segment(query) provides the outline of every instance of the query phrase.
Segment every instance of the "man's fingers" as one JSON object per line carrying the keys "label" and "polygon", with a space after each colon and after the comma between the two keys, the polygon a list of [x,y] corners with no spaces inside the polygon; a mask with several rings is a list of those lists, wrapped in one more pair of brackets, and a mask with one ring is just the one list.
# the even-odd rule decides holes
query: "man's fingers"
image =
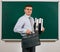
{"label": "man's fingers", "polygon": [[42,31],[43,33],[45,29],[45,28],[43,26]]}
{"label": "man's fingers", "polygon": [[26,34],[31,34],[31,31],[28,29],[27,28]]}

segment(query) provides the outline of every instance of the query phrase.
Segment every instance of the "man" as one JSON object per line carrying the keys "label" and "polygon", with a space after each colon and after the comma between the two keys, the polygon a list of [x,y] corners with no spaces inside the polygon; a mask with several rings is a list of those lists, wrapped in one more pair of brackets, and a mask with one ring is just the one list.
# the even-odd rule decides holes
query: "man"
{"label": "man", "polygon": [[[20,33],[21,35],[22,36],[31,35],[29,34],[34,33],[34,20],[31,16],[32,12],[32,6],[30,5],[26,5],[24,9],[25,14],[19,18],[14,28],[14,32]],[[32,47],[28,48],[22,48],[22,51],[25,52],[35,52],[35,47]],[[44,28],[41,30],[44,31]]]}

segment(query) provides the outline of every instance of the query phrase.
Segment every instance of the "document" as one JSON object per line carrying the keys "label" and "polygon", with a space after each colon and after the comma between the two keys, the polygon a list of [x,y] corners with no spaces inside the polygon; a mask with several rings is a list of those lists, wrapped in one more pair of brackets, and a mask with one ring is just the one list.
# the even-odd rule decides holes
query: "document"
{"label": "document", "polygon": [[35,30],[40,32],[41,30],[42,32],[43,24],[43,18],[38,18],[40,19],[35,18]]}
{"label": "document", "polygon": [[41,24],[41,31],[43,27],[43,18],[39,18],[39,24]]}

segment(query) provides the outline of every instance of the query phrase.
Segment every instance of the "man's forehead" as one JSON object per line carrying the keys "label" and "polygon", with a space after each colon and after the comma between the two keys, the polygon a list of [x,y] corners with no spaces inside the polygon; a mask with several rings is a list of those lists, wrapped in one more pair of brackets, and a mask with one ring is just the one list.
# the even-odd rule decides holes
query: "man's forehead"
{"label": "man's forehead", "polygon": [[26,7],[26,9],[32,9],[32,7]]}

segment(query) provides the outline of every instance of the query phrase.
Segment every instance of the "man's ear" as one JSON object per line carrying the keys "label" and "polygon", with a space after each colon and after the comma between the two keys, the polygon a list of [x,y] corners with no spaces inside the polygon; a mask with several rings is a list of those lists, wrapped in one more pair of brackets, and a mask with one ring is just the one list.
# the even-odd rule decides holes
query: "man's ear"
{"label": "man's ear", "polygon": [[25,8],[24,11],[25,13]]}

